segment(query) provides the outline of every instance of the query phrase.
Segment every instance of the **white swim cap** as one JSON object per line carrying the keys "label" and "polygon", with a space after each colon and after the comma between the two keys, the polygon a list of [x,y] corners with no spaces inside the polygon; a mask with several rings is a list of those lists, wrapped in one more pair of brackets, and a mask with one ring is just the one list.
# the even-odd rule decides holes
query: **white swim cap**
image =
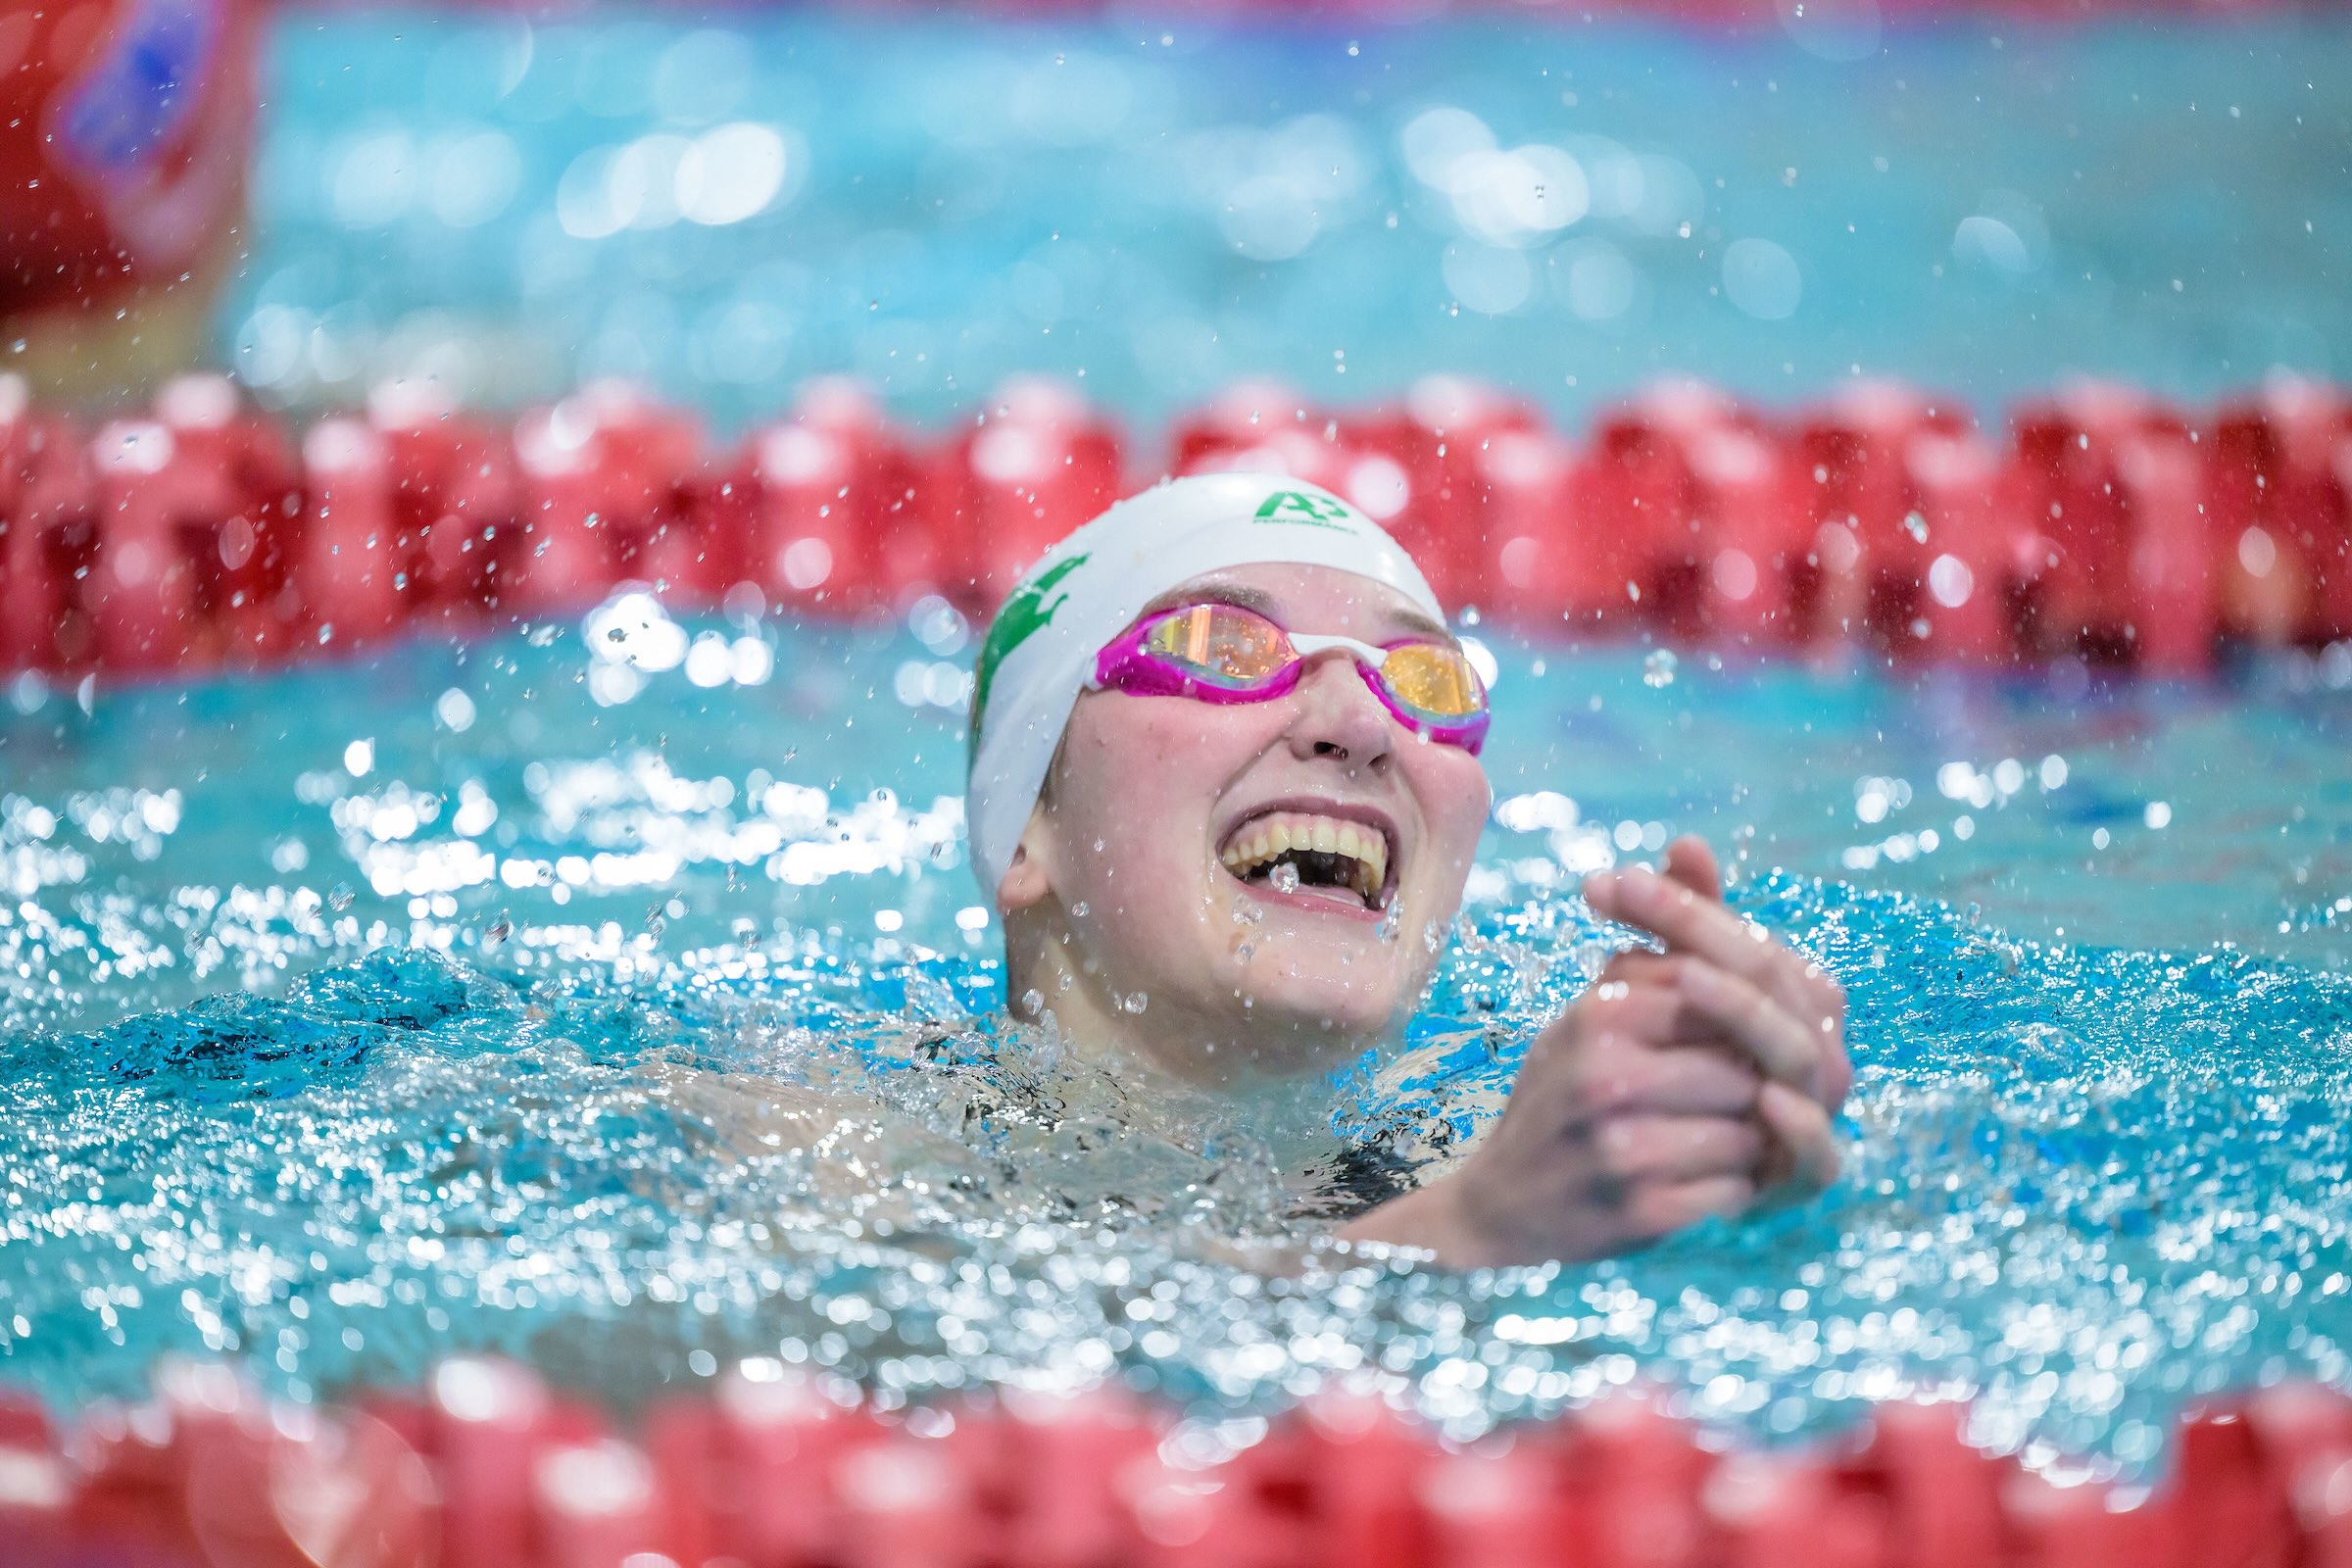
{"label": "white swim cap", "polygon": [[1092,675],[1099,651],[1129,626],[1152,599],[1205,572],[1251,564],[1319,564],[1349,571],[1398,591],[1429,615],[1443,621],[1444,612],[1411,558],[1379,526],[1337,495],[1285,474],[1222,472],[1173,479],[1116,505],[1055,545],[1007,597],[984,638],[976,664],[966,806],[972,865],[992,902],[1041,791],[1071,710]]}

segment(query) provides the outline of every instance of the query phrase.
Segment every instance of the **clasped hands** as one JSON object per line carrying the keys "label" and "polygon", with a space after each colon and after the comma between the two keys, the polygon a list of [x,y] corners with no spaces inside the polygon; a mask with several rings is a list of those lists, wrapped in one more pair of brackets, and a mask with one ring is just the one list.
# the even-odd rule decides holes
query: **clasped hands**
{"label": "clasped hands", "polygon": [[1456,1267],[1591,1258],[1641,1247],[1704,1218],[1811,1197],[1835,1181],[1840,1163],[1831,1128],[1853,1078],[1844,1043],[1844,993],[1820,967],[1725,906],[1716,858],[1701,840],[1686,836],[1669,847],[1662,873],[1642,867],[1591,876],[1584,891],[1596,913],[1655,937],[1665,950],[1619,952],[1586,992],[1531,1045],[1505,1110],[1453,1171],[1358,1218],[1342,1236],[1421,1246]]}

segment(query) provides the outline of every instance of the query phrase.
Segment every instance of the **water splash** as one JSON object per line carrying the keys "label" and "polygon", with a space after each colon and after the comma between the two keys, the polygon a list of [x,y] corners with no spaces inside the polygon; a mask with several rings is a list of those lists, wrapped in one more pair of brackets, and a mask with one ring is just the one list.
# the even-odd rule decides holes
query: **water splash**
{"label": "water splash", "polygon": [[[2202,1391],[2292,1374],[2349,1382],[2352,978],[2326,962],[2342,927],[2340,714],[2265,696],[2107,710],[2054,742],[2029,705],[1943,690],[1933,739],[1905,740],[1920,692],[1690,670],[1655,691],[1636,654],[1547,660],[1488,751],[1503,798],[1437,984],[1402,1052],[1270,1103],[1217,1102],[1089,1060],[1053,1024],[1005,1020],[1002,974],[941,807],[960,746],[950,719],[848,724],[903,650],[808,634],[765,688],[701,704],[602,708],[555,676],[586,655],[562,637],[191,691],[174,758],[144,741],[173,695],[109,695],[63,753],[0,730],[16,793],[0,798],[0,856],[31,881],[0,909],[0,1374],[66,1403],[135,1389],[166,1352],[228,1353],[296,1395],[413,1377],[451,1348],[503,1349],[626,1399],[750,1352],[841,1370],[892,1404],[984,1382],[1071,1383],[1108,1375],[1217,1406],[1270,1407],[1326,1378],[1374,1376],[1461,1435],[1643,1375],[1671,1384],[1698,1413],[1765,1437],[1821,1432],[1871,1399],[1920,1389],[1977,1396],[1982,1439],[2144,1466],[2168,1412]],[[1607,1263],[1453,1276],[1322,1245],[1328,1215],[1452,1157],[1496,1110],[1528,1043],[1590,980],[1615,940],[1571,893],[1628,824],[1714,825],[1744,911],[1787,933],[1849,986],[1859,1079],[1844,1132],[1848,1177],[1829,1199]],[[1956,755],[1947,789],[1885,790],[1883,836],[1930,809],[1979,820],[1965,844],[1839,874],[1858,779],[1933,778]],[[2061,941],[2030,920],[2132,934],[2242,910],[2291,928],[2253,945]],[[250,750],[254,713],[330,711],[376,739],[367,777],[342,769],[340,737]],[[1726,776],[1690,794],[1660,783],[1685,712]],[[2283,840],[2280,887],[2213,880],[2205,856],[2252,866]],[[317,847],[312,885],[285,887],[269,858],[290,832]],[[2129,874],[2082,869],[2088,827],[2109,827]],[[429,715],[461,679],[479,713],[462,734]],[[822,778],[780,774],[781,737],[826,762]],[[1904,890],[1932,874],[1970,898],[1946,903]],[[2065,752],[2067,775],[2003,764]],[[468,781],[496,806],[461,825]],[[650,878],[670,930],[646,932]]]}

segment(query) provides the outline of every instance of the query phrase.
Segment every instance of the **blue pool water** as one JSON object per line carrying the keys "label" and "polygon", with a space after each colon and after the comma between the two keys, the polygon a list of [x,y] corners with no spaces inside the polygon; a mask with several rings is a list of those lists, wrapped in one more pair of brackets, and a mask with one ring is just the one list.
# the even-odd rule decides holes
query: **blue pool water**
{"label": "blue pool water", "polygon": [[273,32],[250,253],[220,307],[220,353],[271,401],[350,404],[382,375],[433,376],[476,401],[552,395],[599,372],[635,376],[731,425],[775,410],[812,372],[856,371],[909,417],[962,415],[1007,372],[1056,371],[1146,429],[1244,374],[1277,373],[1324,403],[1372,401],[1439,368],[1498,379],[1573,424],[1637,382],[1684,371],[1788,405],[1855,373],[1908,377],[1990,416],[2076,373],[2111,374],[2201,402],[2281,367],[2352,377],[2352,19],[2319,6],[2231,24],[2125,21],[2055,29],[2013,17],[1960,15],[1860,40],[1799,21],[1743,34],[1525,17],[1500,8],[1417,26],[1273,26],[1090,16],[1016,24],[926,16],[918,27],[801,9],[694,16],[613,10],[555,23],[409,11],[284,15]]}
{"label": "blue pool water", "polygon": [[[1649,1377],[1708,1418],[1764,1438],[1817,1433],[1905,1392],[1974,1396],[1984,1442],[2142,1471],[2172,1411],[2201,1392],[2293,1375],[2351,1384],[2352,645],[2243,665],[2212,685],[2117,684],[2075,664],[2027,680],[1720,663],[1702,651],[1495,643],[1494,809],[1460,928],[1407,1051],[1284,1100],[1229,1103],[1104,1075],[1000,1020],[999,938],[963,861],[960,765],[970,629],[941,604],[860,627],[666,619],[634,603],[594,617],[236,681],[0,686],[0,1372],[66,1404],[137,1388],[165,1353],[225,1353],[296,1396],[414,1378],[436,1354],[498,1348],[625,1400],[757,1352],[841,1372],[889,1404],[990,1380],[1060,1386],[1117,1374],[1236,1426],[1330,1378],[1369,1379],[1459,1433]],[[2352,23],[2313,13],[2228,26],[2038,28],[1976,18],[1861,40],[1802,25],[1740,37],[1498,17],[1349,32],[1081,21],[887,28],[820,15],[602,13],[587,22],[283,12],[273,33],[249,254],[220,303],[220,357],[272,404],[347,403],[399,374],[498,403],[628,373],[732,426],[774,409],[811,372],[856,370],[908,417],[946,418],[1009,371],[1056,370],[1140,426],[1258,371],[1331,402],[1370,401],[1437,368],[1492,376],[1572,421],[1634,383],[1680,369],[1790,403],[1856,372],[1909,376],[1991,410],[2081,371],[2206,399],[2279,366],[2348,375]],[[1347,1140],[1407,1156],[1491,1115],[1521,1049],[1610,950],[1575,880],[1689,829],[1737,857],[1737,902],[1826,962],[1849,986],[1859,1082],[1844,1128],[1848,1179],[1820,1202],[1601,1265],[1453,1276],[1322,1247],[1300,1203]]]}
{"label": "blue pool water", "polygon": [[[1462,1433],[1642,1376],[1674,1386],[1706,1417],[1766,1438],[1835,1429],[1870,1397],[1970,1394],[1985,1442],[2144,1468],[2170,1412],[2201,1392],[2297,1374],[2352,1383],[2352,646],[2245,668],[2215,688],[2109,687],[2069,669],[2027,683],[1733,666],[1699,653],[1497,644],[1496,808],[1443,977],[1404,1054],[1281,1102],[1229,1103],[1112,1080],[1000,1021],[999,941],[961,858],[959,701],[968,630],[936,604],[897,625],[818,626],[598,618],[253,679],[119,689],[15,681],[0,711],[0,1375],[66,1402],[137,1388],[164,1352],[226,1352],[297,1396],[414,1377],[437,1354],[499,1348],[626,1400],[758,1353],[839,1370],[892,1404],[989,1380],[1060,1386],[1116,1373],[1236,1426],[1329,1378],[1369,1379]],[[1455,1276],[1321,1249],[1297,1206],[1345,1135],[1411,1148],[1487,1116],[1530,1034],[1609,951],[1573,880],[1690,829],[1740,855],[1737,902],[1821,958],[1849,986],[1859,1082],[1844,1128],[1848,1180],[1818,1203],[1596,1266]]]}

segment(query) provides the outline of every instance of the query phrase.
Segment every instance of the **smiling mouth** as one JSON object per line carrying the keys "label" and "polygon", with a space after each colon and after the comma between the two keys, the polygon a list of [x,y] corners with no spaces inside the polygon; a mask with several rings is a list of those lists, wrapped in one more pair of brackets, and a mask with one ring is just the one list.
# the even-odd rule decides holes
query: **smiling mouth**
{"label": "smiling mouth", "polygon": [[1376,910],[1385,908],[1393,896],[1388,875],[1394,853],[1386,832],[1378,825],[1320,813],[1283,810],[1249,819],[1234,829],[1218,856],[1227,870],[1250,887],[1321,898],[1346,906]]}

